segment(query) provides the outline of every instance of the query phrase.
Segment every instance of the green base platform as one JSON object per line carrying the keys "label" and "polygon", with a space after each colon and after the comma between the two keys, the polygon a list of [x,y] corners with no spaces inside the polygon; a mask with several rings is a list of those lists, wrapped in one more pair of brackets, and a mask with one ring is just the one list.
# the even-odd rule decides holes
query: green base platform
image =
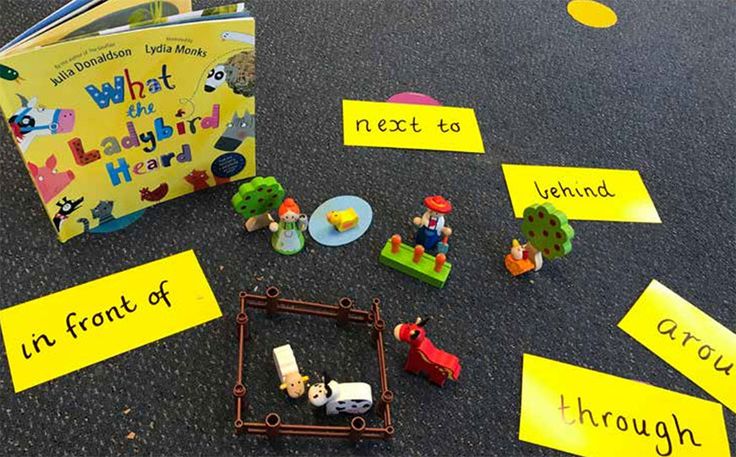
{"label": "green base platform", "polygon": [[392,244],[390,238],[386,243],[381,251],[379,258],[380,263],[427,283],[435,287],[442,288],[449,276],[452,266],[447,260],[439,273],[434,271],[435,257],[429,254],[424,253],[418,264],[412,261],[414,253],[414,247],[403,243],[400,244],[399,252],[394,255],[391,251]]}

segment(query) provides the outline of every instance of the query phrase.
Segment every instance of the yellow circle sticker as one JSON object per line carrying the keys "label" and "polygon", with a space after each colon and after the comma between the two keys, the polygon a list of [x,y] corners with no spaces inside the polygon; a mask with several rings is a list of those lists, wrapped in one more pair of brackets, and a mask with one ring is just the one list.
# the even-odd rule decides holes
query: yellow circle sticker
{"label": "yellow circle sticker", "polygon": [[591,0],[571,0],[566,7],[569,15],[578,22],[584,25],[595,28],[607,28],[613,26],[617,21],[617,15],[611,8],[601,3]]}

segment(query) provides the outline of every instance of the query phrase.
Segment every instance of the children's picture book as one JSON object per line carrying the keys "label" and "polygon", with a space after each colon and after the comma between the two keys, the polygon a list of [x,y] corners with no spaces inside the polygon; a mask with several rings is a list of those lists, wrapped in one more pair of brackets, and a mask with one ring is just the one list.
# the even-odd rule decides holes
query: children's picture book
{"label": "children's picture book", "polygon": [[163,17],[156,19],[149,19],[98,31],[93,33],[102,35],[119,33],[134,28],[152,27],[157,26],[164,22],[169,24],[201,21],[211,15],[217,14],[219,18],[226,18],[230,16],[241,16],[249,14],[242,3],[230,5],[210,8],[198,11],[189,12]]}
{"label": "children's picture book", "polygon": [[163,22],[166,18],[191,11],[191,0],[107,0],[90,9],[78,9],[67,18],[54,24],[43,32],[25,39],[0,53],[0,56],[10,52],[17,53],[22,50],[41,46],[86,35],[101,30],[114,28],[124,25],[130,25],[134,26],[146,22]]}
{"label": "children's picture book", "polygon": [[[211,8],[192,14],[183,1],[147,2],[180,6],[165,17],[152,18],[140,13],[139,27],[124,21],[108,22],[100,29],[87,29],[82,37],[19,50],[9,47],[0,59],[0,108],[49,218],[62,242],[85,232],[105,233],[125,225],[149,206],[216,185],[255,175],[255,21],[241,5]],[[127,0],[118,3],[129,9],[134,2]],[[111,26],[121,29],[111,34]]]}
{"label": "children's picture book", "polygon": [[0,48],[0,51],[4,51],[26,40],[36,36],[49,29],[87,10],[93,8],[106,0],[72,0],[47,17],[38,22]]}

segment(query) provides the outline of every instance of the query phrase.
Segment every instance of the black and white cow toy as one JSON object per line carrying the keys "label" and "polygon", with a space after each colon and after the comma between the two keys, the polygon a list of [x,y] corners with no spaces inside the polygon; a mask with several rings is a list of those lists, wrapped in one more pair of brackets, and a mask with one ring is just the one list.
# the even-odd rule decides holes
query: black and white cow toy
{"label": "black and white cow toy", "polygon": [[358,414],[364,414],[370,409],[373,403],[371,389],[369,384],[361,382],[339,383],[331,378],[327,373],[324,373],[322,383],[316,383],[309,387],[308,394],[308,401],[314,406],[318,407],[325,406],[327,415],[333,415],[341,413]]}

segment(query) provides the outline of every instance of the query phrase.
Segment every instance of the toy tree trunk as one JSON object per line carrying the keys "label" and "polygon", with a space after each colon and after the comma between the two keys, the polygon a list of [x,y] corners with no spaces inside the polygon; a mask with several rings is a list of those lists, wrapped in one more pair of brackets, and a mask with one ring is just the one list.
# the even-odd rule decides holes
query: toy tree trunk
{"label": "toy tree trunk", "polygon": [[269,213],[264,213],[258,216],[248,218],[244,224],[244,228],[249,232],[257,231],[266,227],[272,222],[274,221]]}
{"label": "toy tree trunk", "polygon": [[542,252],[538,250],[531,244],[526,244],[526,248],[529,253],[529,258],[534,264],[534,271],[537,271],[541,269],[543,264],[543,257]]}

